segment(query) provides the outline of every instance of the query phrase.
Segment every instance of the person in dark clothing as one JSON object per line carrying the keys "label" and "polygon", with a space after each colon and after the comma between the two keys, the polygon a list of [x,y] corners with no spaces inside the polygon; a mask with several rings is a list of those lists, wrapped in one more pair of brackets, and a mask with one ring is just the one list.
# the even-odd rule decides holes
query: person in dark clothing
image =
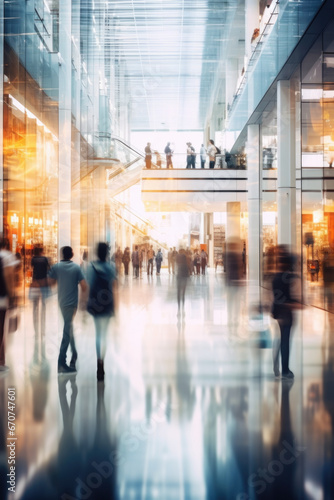
{"label": "person in dark clothing", "polygon": [[151,169],[152,155],[151,147],[151,143],[147,143],[147,145],[145,148],[145,159],[146,167],[147,169]]}
{"label": "person in dark clothing", "polygon": [[135,249],[132,253],[131,260],[132,258],[132,263],[134,271],[134,275],[135,279],[139,278],[139,262],[140,264],[139,257],[138,247],[136,244]]}
{"label": "person in dark clothing", "polygon": [[[289,368],[290,336],[291,329],[293,322],[293,310],[301,307],[297,300],[293,297],[297,282],[297,276],[292,271],[293,263],[293,259],[285,247],[281,246],[279,249],[278,260],[278,272],[273,277],[272,286],[273,296],[272,315],[278,322],[280,329],[280,346],[282,369],[282,378],[290,379],[294,378],[294,374]],[[279,348],[274,353],[273,360],[275,377],[280,377],[279,366]]]}
{"label": "person in dark clothing", "polygon": [[187,170],[188,169],[190,169],[192,165],[192,152],[191,143],[189,142],[186,143],[187,147],[186,165]]}
{"label": "person in dark clothing", "polygon": [[[106,243],[100,242],[97,247],[97,254],[98,260],[92,262],[87,271],[87,279],[90,287],[88,304],[89,304],[88,312],[93,315],[96,333],[97,372],[97,377],[98,381],[104,381],[104,359],[106,351],[106,343],[108,328],[111,316],[114,315],[114,311],[116,291],[116,268],[113,262],[107,262],[108,251],[108,247]],[[93,307],[91,307],[93,298],[94,300]]]}
{"label": "person in dark clothing", "polygon": [[185,293],[187,281],[189,275],[187,257],[185,251],[181,248],[176,258],[177,270],[177,293],[178,311],[177,316],[180,317],[181,313],[181,304],[182,306],[183,315],[184,313]]}
{"label": "person in dark clothing", "polygon": [[[47,274],[50,268],[48,259],[43,254],[43,247],[35,245],[34,254],[31,261],[32,273],[32,282],[29,291],[29,297],[33,304],[33,321],[36,339],[36,342],[39,336],[39,322],[40,324],[40,332],[41,336],[45,336],[46,300],[49,294],[49,289],[47,281]],[[39,319],[39,305],[41,308],[41,314]],[[37,341],[35,345],[37,346]]]}
{"label": "person in dark clothing", "polygon": [[131,259],[130,255],[130,251],[129,247],[126,247],[124,251],[123,258],[122,256],[122,261],[124,266],[124,270],[125,276],[128,276],[129,272],[129,264]]}
{"label": "person in dark clothing", "polygon": [[161,251],[161,249],[159,249],[155,258],[156,262],[156,274],[159,275],[160,275],[161,266],[163,259],[163,255]]}
{"label": "person in dark clothing", "polygon": [[202,271],[202,275],[206,275],[205,274],[207,263],[207,257],[208,257],[206,252],[205,252],[203,248],[200,255],[201,267]]}
{"label": "person in dark clothing", "polygon": [[170,147],[170,142],[168,142],[166,146],[164,151],[166,156],[166,169],[173,168],[172,161],[172,156],[173,152]]}

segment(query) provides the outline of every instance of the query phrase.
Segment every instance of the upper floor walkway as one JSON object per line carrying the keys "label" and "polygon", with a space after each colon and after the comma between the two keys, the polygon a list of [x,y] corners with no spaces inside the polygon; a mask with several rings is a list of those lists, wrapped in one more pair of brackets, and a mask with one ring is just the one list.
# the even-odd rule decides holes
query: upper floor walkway
{"label": "upper floor walkway", "polygon": [[[223,169],[218,169],[176,169],[142,170],[141,177],[141,189],[143,202],[148,210],[171,211],[184,211],[207,212],[221,211],[222,203],[236,201],[247,202],[247,190],[248,174],[247,170]],[[277,171],[273,170],[263,171],[262,187],[266,194],[273,198],[275,194]]]}

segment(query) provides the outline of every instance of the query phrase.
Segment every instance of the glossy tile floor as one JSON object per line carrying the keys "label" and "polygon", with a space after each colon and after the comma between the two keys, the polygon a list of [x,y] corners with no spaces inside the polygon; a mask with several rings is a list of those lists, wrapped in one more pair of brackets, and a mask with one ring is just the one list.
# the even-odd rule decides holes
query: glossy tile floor
{"label": "glossy tile floor", "polygon": [[[47,328],[44,342],[35,338],[30,303],[23,309],[20,330],[8,337],[7,362],[11,369],[9,373],[0,375],[1,409],[0,499],[56,499],[126,499],[200,500],[209,499],[334,499],[334,357],[333,316],[312,307],[299,312],[293,333],[290,365],[295,374],[294,382],[275,380],[272,372],[271,349],[256,349],[255,344],[257,322],[248,320],[249,289],[246,285],[236,291],[226,289],[222,273],[190,278],[186,294],[185,315],[177,319],[175,279],[163,271],[161,277],[121,280],[119,318],[110,325],[108,349],[105,362],[106,376],[104,384],[96,381],[95,336],[92,319],[80,311],[75,318],[75,334],[79,355],[77,376],[57,376],[57,357],[62,327],[55,296],[47,302]],[[11,453],[7,411],[8,388],[15,388],[15,483],[15,493],[8,492],[8,459]],[[272,322],[271,328],[273,337],[278,327]]]}

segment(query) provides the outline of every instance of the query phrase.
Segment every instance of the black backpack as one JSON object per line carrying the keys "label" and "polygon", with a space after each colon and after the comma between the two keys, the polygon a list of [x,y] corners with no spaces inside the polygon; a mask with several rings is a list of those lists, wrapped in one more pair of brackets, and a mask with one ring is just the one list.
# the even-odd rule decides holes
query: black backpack
{"label": "black backpack", "polygon": [[216,146],[215,145],[216,151],[216,155],[219,154],[221,154],[221,150]]}
{"label": "black backpack", "polygon": [[2,259],[0,256],[0,297],[4,297],[7,296],[7,289],[6,285],[3,270],[3,266]]}
{"label": "black backpack", "polygon": [[105,279],[104,275],[97,270],[92,262],[92,266],[94,270],[94,279],[89,291],[89,297],[87,305],[87,310],[92,316],[105,315],[112,315],[114,311],[114,306],[113,295],[111,287],[109,281]]}

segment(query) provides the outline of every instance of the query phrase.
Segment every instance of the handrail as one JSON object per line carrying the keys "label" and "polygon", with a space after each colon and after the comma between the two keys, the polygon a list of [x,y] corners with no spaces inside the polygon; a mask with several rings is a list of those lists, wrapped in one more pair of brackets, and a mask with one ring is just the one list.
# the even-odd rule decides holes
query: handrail
{"label": "handrail", "polygon": [[136,226],[126,219],[121,216],[121,215],[116,213],[116,215],[119,219],[120,218],[131,227],[135,230],[142,234],[142,235],[147,237],[153,242],[157,244],[160,248],[165,248],[163,249],[167,250],[169,249],[168,245],[162,243],[157,240],[151,236],[146,234],[145,232]]}
{"label": "handrail", "polygon": [[121,207],[129,212],[134,216],[140,220],[140,221],[149,226],[153,229],[155,228],[154,224],[150,221],[148,219],[144,219],[133,210],[126,205],[126,204],[114,199],[111,200],[111,201],[116,207],[117,208]]}
{"label": "handrail", "polygon": [[[250,72],[253,70],[255,63],[260,55],[264,37],[270,34],[271,29],[275,24],[277,19],[279,7],[279,1],[277,0],[268,20],[264,26],[257,40],[247,65],[237,88],[234,94],[232,102],[229,108],[229,116],[232,112],[233,108],[247,81]],[[276,17],[275,23],[272,21],[275,15]]]}

